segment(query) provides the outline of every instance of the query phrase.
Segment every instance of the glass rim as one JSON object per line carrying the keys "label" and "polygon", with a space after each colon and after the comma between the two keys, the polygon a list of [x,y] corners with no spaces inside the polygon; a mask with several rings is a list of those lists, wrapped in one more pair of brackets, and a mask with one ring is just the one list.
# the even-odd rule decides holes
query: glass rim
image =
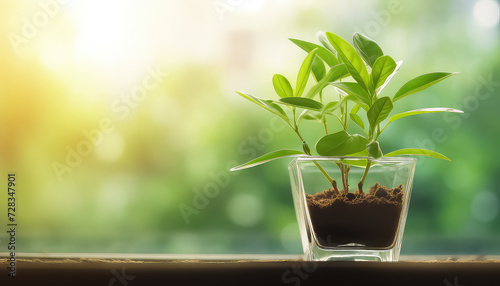
{"label": "glass rim", "polygon": [[305,155],[301,156],[297,156],[294,160],[303,162],[308,161],[326,161],[349,160],[353,160],[357,161],[362,160],[369,160],[373,162],[409,162],[407,163],[413,162],[413,163],[417,161],[417,158],[409,157],[383,157],[376,159],[372,157],[364,156],[312,156]]}

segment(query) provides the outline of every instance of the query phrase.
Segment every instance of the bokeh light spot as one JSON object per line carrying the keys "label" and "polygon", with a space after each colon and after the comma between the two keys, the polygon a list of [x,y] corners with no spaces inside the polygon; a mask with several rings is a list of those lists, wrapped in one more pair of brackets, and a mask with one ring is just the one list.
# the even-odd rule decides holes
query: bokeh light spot
{"label": "bokeh light spot", "polygon": [[473,10],[473,15],[475,20],[477,24],[483,27],[491,27],[497,25],[500,19],[500,9],[499,5],[496,1],[490,0],[480,0],[475,3]]}
{"label": "bokeh light spot", "polygon": [[126,174],[119,174],[112,177],[105,182],[104,183],[99,193],[98,201],[99,207],[106,215],[121,215],[124,210],[127,206],[131,198],[131,196],[135,188],[136,184],[134,180],[130,175]]}
{"label": "bokeh light spot", "polygon": [[263,210],[261,201],[253,195],[247,194],[240,194],[231,198],[227,207],[227,213],[231,220],[235,223],[241,226],[248,227],[256,225],[263,217]]}
{"label": "bokeh light spot", "polygon": [[289,223],[281,230],[280,237],[281,242],[283,246],[288,253],[300,253],[301,251],[301,244],[298,226],[297,227],[297,223]]}
{"label": "bokeh light spot", "polygon": [[96,156],[101,160],[109,162],[117,160],[122,154],[124,149],[124,141],[122,136],[117,132],[109,134],[104,134],[103,142],[96,146],[95,151]]}
{"label": "bokeh light spot", "polygon": [[499,202],[498,198],[496,194],[490,191],[484,191],[476,194],[472,202],[471,207],[471,212],[474,218],[480,221],[489,222],[496,218],[499,212]]}

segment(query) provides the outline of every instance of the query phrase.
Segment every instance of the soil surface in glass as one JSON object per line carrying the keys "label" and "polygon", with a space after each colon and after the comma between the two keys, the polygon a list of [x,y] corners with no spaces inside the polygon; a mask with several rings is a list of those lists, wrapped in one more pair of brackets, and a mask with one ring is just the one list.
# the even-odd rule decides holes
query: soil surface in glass
{"label": "soil surface in glass", "polygon": [[352,193],[341,192],[335,187],[313,195],[306,194],[307,203],[312,224],[319,244],[324,247],[353,246],[372,248],[388,248],[393,245],[398,227],[403,205],[403,191],[401,185],[393,189],[389,189],[376,183],[368,193],[356,191]]}

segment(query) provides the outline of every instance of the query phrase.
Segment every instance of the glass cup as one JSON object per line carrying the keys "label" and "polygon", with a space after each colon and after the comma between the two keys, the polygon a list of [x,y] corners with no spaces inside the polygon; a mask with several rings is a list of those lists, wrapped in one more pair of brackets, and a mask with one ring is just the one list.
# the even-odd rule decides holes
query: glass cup
{"label": "glass cup", "polygon": [[307,259],[312,260],[371,261],[397,261],[399,257],[416,163],[416,158],[396,157],[384,157],[377,159],[366,157],[324,157],[302,156],[294,159],[289,165],[289,170],[296,213],[300,230],[303,249]]}

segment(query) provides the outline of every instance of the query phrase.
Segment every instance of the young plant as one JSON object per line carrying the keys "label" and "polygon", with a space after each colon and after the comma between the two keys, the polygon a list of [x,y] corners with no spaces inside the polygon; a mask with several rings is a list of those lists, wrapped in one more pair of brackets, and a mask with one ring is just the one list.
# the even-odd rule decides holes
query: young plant
{"label": "young plant", "polygon": [[[402,61],[395,62],[390,56],[386,55],[375,41],[359,33],[353,35],[353,46],[336,34],[319,32],[317,36],[322,46],[297,39],[289,39],[295,44],[308,53],[299,70],[294,89],[286,77],[280,74],[274,74],[272,81],[279,100],[264,100],[236,90],[238,94],[278,116],[292,129],[302,143],[302,151],[285,149],[274,151],[231,169],[232,171],[252,167],[279,158],[295,156],[311,155],[311,149],[300,133],[299,127],[302,120],[312,120],[322,125],[325,133],[315,144],[316,153],[321,156],[366,156],[365,171],[357,187],[361,193],[363,184],[372,163],[371,158],[376,158],[401,155],[418,155],[432,157],[450,161],[446,156],[431,150],[414,148],[402,149],[383,154],[378,138],[388,125],[401,118],[425,113],[446,112],[464,113],[460,110],[449,108],[423,108],[390,115],[395,103],[408,96],[419,92],[455,74],[447,72],[434,72],[421,75],[407,82],[391,97],[381,95],[384,89],[401,67]],[[344,190],[348,194],[348,174],[351,166],[339,162]],[[341,128],[332,132],[328,125],[327,117],[334,117],[339,121]],[[362,130],[362,134],[348,133],[348,127],[352,121]],[[330,183],[336,187],[336,183],[316,161],[316,165]],[[336,94],[324,94],[326,86],[333,86]],[[306,86],[311,75],[316,83],[306,91]],[[346,78],[352,79],[352,81],[342,81]]]}

